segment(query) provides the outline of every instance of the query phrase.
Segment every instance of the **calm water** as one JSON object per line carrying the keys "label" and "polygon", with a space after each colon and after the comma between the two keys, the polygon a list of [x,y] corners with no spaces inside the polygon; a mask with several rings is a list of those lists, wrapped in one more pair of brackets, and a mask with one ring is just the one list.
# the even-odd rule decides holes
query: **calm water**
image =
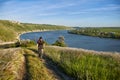
{"label": "calm water", "polygon": [[50,44],[54,43],[58,38],[60,36],[64,36],[65,40],[65,43],[70,47],[82,48],[91,50],[102,51],[109,51],[116,52],[120,52],[120,40],[115,39],[111,39],[105,38],[94,37],[79,35],[72,34],[68,34],[67,31],[47,31],[45,32],[37,32],[27,33],[20,36],[20,39],[28,39],[35,40],[35,41],[41,36],[43,37],[45,41],[46,41]]}

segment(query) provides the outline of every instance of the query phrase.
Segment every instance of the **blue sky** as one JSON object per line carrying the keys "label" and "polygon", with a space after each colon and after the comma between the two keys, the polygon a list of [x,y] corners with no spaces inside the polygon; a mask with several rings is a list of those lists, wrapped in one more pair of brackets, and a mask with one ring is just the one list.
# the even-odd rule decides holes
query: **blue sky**
{"label": "blue sky", "polygon": [[14,20],[27,23],[31,23],[48,24],[63,25],[70,26],[74,26],[91,27],[108,27],[115,26],[120,27],[120,0],[0,0],[0,19],[7,20]]}

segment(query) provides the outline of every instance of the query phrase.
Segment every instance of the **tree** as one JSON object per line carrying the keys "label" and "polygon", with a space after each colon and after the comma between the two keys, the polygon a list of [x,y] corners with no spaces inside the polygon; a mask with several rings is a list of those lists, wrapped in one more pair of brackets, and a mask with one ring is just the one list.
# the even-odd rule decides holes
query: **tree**
{"label": "tree", "polygon": [[64,47],[66,47],[67,46],[64,41],[64,39],[65,41],[64,36],[59,36],[57,41],[56,39],[56,41],[53,45]]}

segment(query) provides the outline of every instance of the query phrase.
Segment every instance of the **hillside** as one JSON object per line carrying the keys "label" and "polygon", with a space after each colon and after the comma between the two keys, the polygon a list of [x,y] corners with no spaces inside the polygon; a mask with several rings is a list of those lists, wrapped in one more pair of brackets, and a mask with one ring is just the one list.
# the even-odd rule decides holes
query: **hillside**
{"label": "hillside", "polygon": [[[0,76],[1,74],[0,80],[9,80],[7,79],[14,80],[92,80],[90,79],[99,80],[119,80],[120,78],[119,73],[120,75],[120,54],[118,53],[104,52],[100,52],[88,50],[73,48],[64,47],[50,46],[46,46],[45,49],[45,53],[44,57],[42,61],[41,60],[38,56],[37,50],[37,46],[34,46],[30,47],[18,48],[0,49]],[[58,73],[60,74],[57,74]]]}
{"label": "hillside", "polygon": [[15,21],[1,20],[0,21],[0,42],[4,42],[16,40],[18,38],[15,38],[19,35],[17,34],[21,34],[23,32],[33,31],[38,30],[60,30],[69,29],[69,27],[63,26],[54,25],[44,24],[39,24],[25,23],[20,23]]}
{"label": "hillside", "polygon": [[32,51],[28,49],[16,48],[11,48],[7,49],[4,49],[0,50],[0,80],[57,80],[60,78],[56,76],[53,72],[48,69],[47,68],[44,64],[44,62],[40,61],[40,60],[35,52]]}
{"label": "hillside", "polygon": [[59,67],[60,67],[61,71],[62,71],[68,75],[74,78],[76,79],[70,79],[73,80],[120,80],[120,53],[104,52],[100,52],[89,50],[73,48],[65,47],[64,48],[55,46],[46,46],[45,51],[46,54],[50,59],[51,60]]}

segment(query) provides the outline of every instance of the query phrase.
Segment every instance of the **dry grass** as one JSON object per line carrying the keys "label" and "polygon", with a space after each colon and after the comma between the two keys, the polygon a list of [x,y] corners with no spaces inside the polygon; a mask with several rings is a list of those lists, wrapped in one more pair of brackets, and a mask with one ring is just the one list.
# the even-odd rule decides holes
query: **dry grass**
{"label": "dry grass", "polygon": [[26,60],[26,66],[27,74],[26,78],[29,80],[56,80],[56,78],[54,74],[51,74],[50,70],[48,70],[44,64],[44,62],[40,60],[37,54],[33,51],[26,49],[24,49],[25,55],[24,53]]}
{"label": "dry grass", "polygon": [[55,80],[58,78],[48,69],[47,68],[44,64],[44,62],[40,60],[36,52],[33,51],[25,48],[21,49],[22,48],[11,48],[7,49],[1,49],[0,52],[0,80],[21,80],[25,79],[30,80]]}
{"label": "dry grass", "polygon": [[24,77],[25,69],[24,65],[25,63],[25,59],[23,55],[22,56],[22,52],[20,48],[14,48],[10,49],[6,49],[0,50],[0,80],[22,80]]}

